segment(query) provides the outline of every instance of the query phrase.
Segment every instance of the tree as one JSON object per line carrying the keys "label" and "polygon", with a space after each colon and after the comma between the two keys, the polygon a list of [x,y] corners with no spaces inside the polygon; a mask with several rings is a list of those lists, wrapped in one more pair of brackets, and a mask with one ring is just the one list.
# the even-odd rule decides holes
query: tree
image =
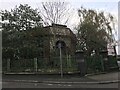
{"label": "tree", "polygon": [[[31,56],[30,58],[33,58],[37,56],[38,52],[38,51],[40,47],[39,46],[37,50],[37,44],[41,43],[39,42],[41,38],[40,37],[36,38],[35,34],[37,34],[41,33],[42,21],[41,17],[38,12],[37,9],[33,9],[29,6],[27,4],[23,5],[19,4],[21,5],[18,7],[16,7],[10,11],[4,10],[6,11],[1,11],[2,21],[2,43],[3,49],[2,47],[3,53],[2,51],[3,55],[4,53],[3,58],[8,58],[12,59],[16,57],[19,58],[29,58]],[[22,55],[23,51],[25,55],[25,53],[29,53],[29,55],[26,54],[26,57],[25,57]],[[37,40],[35,39],[39,39],[39,41]]]}
{"label": "tree", "polygon": [[62,2],[42,2],[42,6],[43,10],[40,11],[42,11],[41,14],[42,17],[45,25],[51,25],[52,23],[57,24],[66,24],[68,21],[70,17],[70,13],[69,15],[70,11],[70,8],[68,8],[68,3]]}
{"label": "tree", "polygon": [[42,25],[42,20],[41,16],[40,16],[38,11],[37,9],[33,9],[27,4],[23,5],[21,3],[19,7],[16,6],[13,10],[12,8],[11,11],[6,11],[8,10],[2,11],[1,11],[0,15],[1,13],[3,24],[2,22],[2,27],[4,30],[13,31],[27,30],[35,27],[41,27]]}
{"label": "tree", "polygon": [[108,16],[106,16],[104,12],[98,12],[94,10],[88,9],[90,10],[84,9],[86,8],[80,7],[82,8],[78,10],[78,14],[80,19],[80,22],[77,28],[77,36],[78,40],[77,44],[77,48],[86,52],[87,56],[90,56],[93,52],[94,50],[95,52],[95,54],[99,54],[100,50],[106,50],[107,48],[107,44],[108,42],[112,42],[112,28],[114,28],[110,25],[114,22],[114,19],[112,15],[108,14]]}

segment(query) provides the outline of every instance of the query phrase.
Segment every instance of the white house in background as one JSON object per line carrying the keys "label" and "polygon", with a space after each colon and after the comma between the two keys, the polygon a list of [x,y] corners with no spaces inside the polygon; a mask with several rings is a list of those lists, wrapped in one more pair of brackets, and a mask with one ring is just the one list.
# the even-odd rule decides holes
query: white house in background
{"label": "white house in background", "polygon": [[116,51],[115,52],[114,44],[112,43],[110,43],[107,45],[108,55],[110,55],[114,56]]}
{"label": "white house in background", "polygon": [[118,55],[120,55],[120,39],[119,37],[118,48]]}
{"label": "white house in background", "polygon": [[118,55],[120,55],[120,0],[118,3]]}
{"label": "white house in background", "polygon": [[117,44],[118,48],[118,55],[120,55],[120,22],[119,20],[119,24],[118,28],[119,26],[118,33],[118,40]]}

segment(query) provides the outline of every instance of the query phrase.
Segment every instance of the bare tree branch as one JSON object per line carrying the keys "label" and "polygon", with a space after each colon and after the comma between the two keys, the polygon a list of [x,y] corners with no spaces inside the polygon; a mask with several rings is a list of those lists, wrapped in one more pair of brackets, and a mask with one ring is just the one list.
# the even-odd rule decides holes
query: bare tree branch
{"label": "bare tree branch", "polygon": [[50,26],[52,23],[59,24],[67,24],[68,21],[70,17],[69,13],[70,9],[71,8],[66,7],[68,6],[68,3],[64,2],[44,2],[40,3],[42,4],[42,9],[44,10],[40,10],[41,12],[40,13],[43,19],[44,24],[47,25],[49,24]]}

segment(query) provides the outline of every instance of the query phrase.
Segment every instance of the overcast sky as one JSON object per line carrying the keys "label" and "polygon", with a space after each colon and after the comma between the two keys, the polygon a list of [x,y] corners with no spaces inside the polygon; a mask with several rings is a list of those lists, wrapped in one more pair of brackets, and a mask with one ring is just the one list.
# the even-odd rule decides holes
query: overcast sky
{"label": "overcast sky", "polygon": [[[78,17],[76,15],[77,13],[77,9],[81,7],[82,6],[89,9],[89,8],[101,11],[101,10],[112,14],[117,20],[118,14],[118,0],[59,0],[61,1],[65,1],[69,2],[71,7],[75,10],[76,10],[76,12],[71,15],[74,16],[70,23],[70,25],[68,25],[68,27],[73,28],[74,25],[78,23],[78,19],[74,17]],[[33,8],[39,8],[41,4],[40,4],[42,0],[0,0],[0,9],[3,10],[7,9],[8,10],[13,9],[16,5],[19,6],[19,4],[28,4]],[[58,0],[44,0],[44,2],[47,1],[60,1]]]}
{"label": "overcast sky", "polygon": [[[82,6],[85,8],[99,10],[97,11],[102,11],[110,13],[117,19],[115,20],[118,20],[118,1],[120,0],[45,0],[44,1],[44,2],[49,1],[64,1],[69,2],[71,7],[75,10],[76,10],[76,12],[72,14],[73,17],[70,22],[68,26],[70,28],[73,30],[73,27],[78,23],[78,19],[74,17],[78,17],[75,15],[77,15],[77,9],[78,9]],[[19,4],[29,4],[32,8],[36,8],[40,7],[40,3],[44,0],[1,0],[0,1],[0,10],[5,10],[5,9],[9,10],[14,8],[16,5],[19,6]],[[118,25],[116,21],[116,32],[118,28]],[[115,34],[117,40],[117,36],[118,36],[115,32]]]}

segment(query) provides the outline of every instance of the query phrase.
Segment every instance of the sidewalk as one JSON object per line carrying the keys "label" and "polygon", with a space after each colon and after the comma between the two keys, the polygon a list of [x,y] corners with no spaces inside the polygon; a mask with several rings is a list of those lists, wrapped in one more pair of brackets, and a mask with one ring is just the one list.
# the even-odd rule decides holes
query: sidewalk
{"label": "sidewalk", "polygon": [[3,75],[3,82],[22,82],[37,83],[51,83],[56,84],[60,83],[63,84],[67,83],[65,84],[71,84],[69,83],[74,84],[100,84],[115,83],[119,83],[120,81],[118,77],[120,73],[120,72],[110,72],[112,73],[108,73],[96,75],[86,75],[85,77],[81,77],[77,75],[77,76],[64,75],[63,79],[62,77],[61,79],[60,75]]}

